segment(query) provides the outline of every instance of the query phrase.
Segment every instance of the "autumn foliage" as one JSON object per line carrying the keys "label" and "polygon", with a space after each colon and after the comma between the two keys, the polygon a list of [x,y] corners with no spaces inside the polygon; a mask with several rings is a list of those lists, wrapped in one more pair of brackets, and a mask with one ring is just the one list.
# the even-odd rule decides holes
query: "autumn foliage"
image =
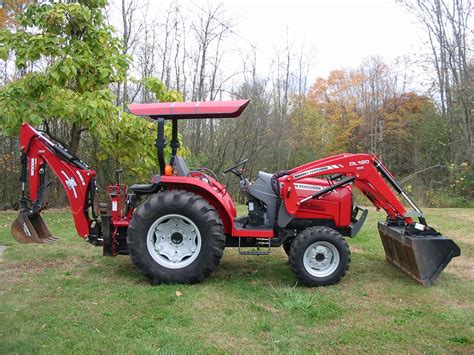
{"label": "autumn foliage", "polygon": [[31,0],[4,0],[0,2],[0,28],[16,27],[19,23],[17,16],[23,11],[27,4],[31,2]]}
{"label": "autumn foliage", "polygon": [[[448,135],[448,127],[436,109],[435,103],[432,99],[410,91],[404,91],[391,69],[377,58],[373,58],[360,68],[355,70],[336,70],[331,72],[328,77],[316,79],[307,96],[293,96],[294,109],[291,116],[291,127],[288,141],[294,152],[295,162],[299,163],[333,154],[348,152],[371,152],[380,157],[400,178],[428,168],[428,174],[416,174],[407,180],[406,187],[410,190],[417,190],[417,186],[425,186],[431,184],[430,188],[441,188],[444,194],[450,190],[445,185],[459,186],[467,180],[450,176],[450,171],[457,170],[456,166],[449,167],[449,159],[447,155]],[[422,188],[418,188],[419,198],[427,201]],[[468,172],[468,163],[459,168],[466,170],[461,175],[465,176]],[[464,185],[464,193],[471,194],[472,190]],[[433,184],[436,180],[439,185]]]}

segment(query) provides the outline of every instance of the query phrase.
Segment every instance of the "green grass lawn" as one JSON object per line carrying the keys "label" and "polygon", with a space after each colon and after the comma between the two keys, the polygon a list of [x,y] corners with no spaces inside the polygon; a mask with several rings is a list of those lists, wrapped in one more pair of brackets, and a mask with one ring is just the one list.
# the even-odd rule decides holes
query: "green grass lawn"
{"label": "green grass lawn", "polygon": [[61,239],[50,245],[19,245],[10,237],[10,224],[17,215],[12,212],[0,213],[0,244],[8,247],[0,264],[0,353],[23,352],[61,353],[66,352],[129,352],[152,353],[157,351],[172,352],[321,352],[393,352],[474,353],[474,209],[432,209],[427,211],[427,221],[459,244],[463,255],[453,260],[432,288],[421,287],[385,261],[383,249],[376,228],[376,221],[384,218],[384,214],[372,211],[361,233],[349,242],[352,252],[352,262],[349,272],[337,286],[309,289],[296,284],[283,250],[278,248],[269,256],[239,256],[236,250],[227,249],[218,269],[201,284],[190,286],[174,285],[150,286],[125,255],[114,258],[101,256],[101,249],[84,242],[76,234],[68,211],[46,211],[43,216],[51,231]]}

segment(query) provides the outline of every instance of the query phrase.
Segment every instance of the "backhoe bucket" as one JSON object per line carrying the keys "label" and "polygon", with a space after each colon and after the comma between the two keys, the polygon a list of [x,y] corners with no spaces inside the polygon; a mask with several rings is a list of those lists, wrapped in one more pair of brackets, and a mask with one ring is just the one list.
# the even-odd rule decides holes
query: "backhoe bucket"
{"label": "backhoe bucket", "polygon": [[444,237],[435,231],[432,233],[409,234],[403,226],[390,226],[385,222],[379,222],[378,225],[379,232],[385,252],[388,261],[406,273],[412,278],[424,286],[431,286],[434,281],[451,260],[454,257],[460,256],[460,249],[453,241]]}
{"label": "backhoe bucket", "polygon": [[31,211],[25,210],[20,212],[18,216],[13,223],[11,227],[12,236],[20,243],[36,243],[41,244],[48,243],[54,241],[59,238],[52,236],[42,218],[39,213],[32,213]]}

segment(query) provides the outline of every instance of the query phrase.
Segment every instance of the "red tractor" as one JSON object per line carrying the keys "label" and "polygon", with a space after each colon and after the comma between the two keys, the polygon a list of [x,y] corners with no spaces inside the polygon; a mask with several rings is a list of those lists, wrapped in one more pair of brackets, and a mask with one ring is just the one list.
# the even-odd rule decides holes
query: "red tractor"
{"label": "red tractor", "polygon": [[[228,101],[143,104],[131,104],[128,109],[136,115],[149,117],[157,122],[157,152],[160,171],[148,184],[122,185],[118,174],[116,184],[107,187],[108,200],[98,204],[98,190],[95,179],[96,173],[78,158],[27,124],[23,124],[20,134],[21,156],[21,211],[12,226],[12,235],[21,243],[46,243],[54,239],[39,214],[46,207],[49,185],[44,175],[48,165],[67,192],[78,235],[87,241],[103,248],[103,255],[129,254],[136,267],[154,283],[197,283],[207,277],[218,265],[225,247],[238,247],[241,254],[269,254],[272,247],[283,246],[289,257],[290,265],[297,279],[307,286],[336,284],[346,273],[350,263],[350,251],[344,237],[354,237],[362,227],[368,211],[353,204],[352,185],[356,186],[378,209],[384,209],[388,217],[378,227],[388,261],[400,268],[421,284],[430,285],[453,257],[460,255],[460,249],[453,241],[442,236],[427,225],[422,212],[406,194],[385,166],[373,154],[342,154],[315,161],[278,173],[260,172],[252,183],[245,174],[246,159],[223,172],[235,174],[240,180],[240,188],[247,198],[248,216],[237,217],[235,205],[225,186],[219,183],[215,173],[205,168],[190,170],[182,157],[178,156],[178,122],[182,119],[234,118],[239,116],[248,104],[248,100]],[[166,164],[164,151],[166,141],[164,136],[165,120],[172,120],[171,159]],[[413,210],[408,213],[392,189],[406,200]]]}

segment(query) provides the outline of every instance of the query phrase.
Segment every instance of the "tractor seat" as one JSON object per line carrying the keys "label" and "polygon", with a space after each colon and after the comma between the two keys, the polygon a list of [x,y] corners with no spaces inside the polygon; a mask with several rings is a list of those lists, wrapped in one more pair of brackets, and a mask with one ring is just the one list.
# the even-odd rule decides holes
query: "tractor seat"
{"label": "tractor seat", "polygon": [[[159,183],[153,182],[149,184],[134,184],[128,188],[129,192],[133,193],[138,196],[151,194],[157,192],[159,188]],[[187,176],[190,171],[185,162],[183,158],[179,156],[175,156],[175,166],[176,172],[178,176]]]}
{"label": "tractor seat", "polygon": [[277,197],[281,196],[280,195],[280,189],[278,181],[279,178],[281,177],[289,174],[289,171],[285,171],[287,170],[283,171],[279,171],[273,174],[272,178],[271,179],[271,185],[274,192]]}
{"label": "tractor seat", "polygon": [[179,156],[176,156],[175,159],[174,163],[175,165],[175,170],[178,176],[188,176],[190,172],[190,171],[183,157]]}
{"label": "tractor seat", "polygon": [[128,190],[138,196],[143,195],[151,194],[156,192],[159,188],[159,184],[155,183],[150,183],[152,184],[135,184],[129,187]]}

